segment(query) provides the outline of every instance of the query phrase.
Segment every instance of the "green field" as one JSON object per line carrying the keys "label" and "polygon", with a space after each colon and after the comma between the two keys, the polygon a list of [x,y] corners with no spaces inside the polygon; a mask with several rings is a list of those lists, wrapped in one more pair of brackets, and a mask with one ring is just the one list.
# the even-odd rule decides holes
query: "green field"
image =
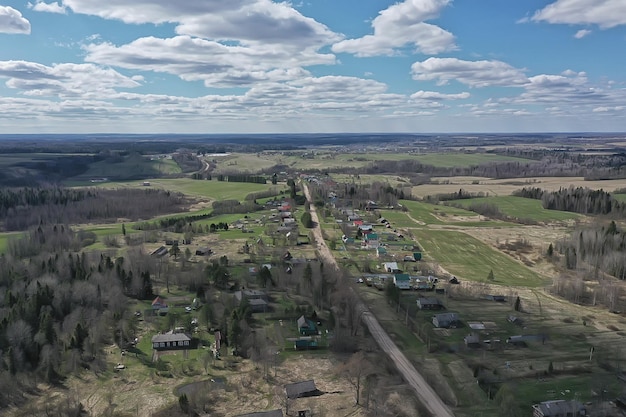
{"label": "green field", "polygon": [[492,154],[482,154],[478,153],[474,154],[462,153],[434,153],[432,154],[425,154],[416,156],[416,159],[425,164],[441,167],[469,167],[469,166],[495,162],[515,161],[520,162],[532,162],[531,160],[500,155]]}
{"label": "green field", "polygon": [[612,195],[617,201],[626,202],[626,194],[612,194]]}
{"label": "green field", "polygon": [[531,270],[502,253],[493,249],[477,239],[465,233],[454,231],[433,230],[425,229],[415,229],[413,232],[419,244],[423,248],[428,258],[436,260],[443,267],[451,273],[468,280],[486,282],[489,273],[492,269],[495,277],[493,284],[516,286],[535,287],[545,284],[546,280]]}
{"label": "green field", "polygon": [[555,210],[544,209],[541,204],[540,200],[526,198],[513,196],[496,196],[489,197],[455,200],[453,204],[459,204],[465,207],[469,207],[473,204],[492,204],[498,207],[501,212],[507,216],[519,219],[528,219],[536,221],[562,221],[578,219],[580,215],[575,213]]}
{"label": "green field", "polygon": [[426,224],[444,224],[452,222],[452,220],[447,221],[446,216],[452,216],[478,218],[477,213],[462,209],[441,205],[435,205],[416,201],[402,200],[401,202],[409,211],[411,217]]}

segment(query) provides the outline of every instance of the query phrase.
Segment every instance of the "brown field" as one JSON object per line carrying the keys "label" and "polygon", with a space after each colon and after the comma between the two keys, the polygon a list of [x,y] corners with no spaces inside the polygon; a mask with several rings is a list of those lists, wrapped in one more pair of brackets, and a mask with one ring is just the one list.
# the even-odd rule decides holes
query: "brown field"
{"label": "brown field", "polygon": [[514,179],[494,179],[482,177],[462,176],[457,177],[438,177],[432,179],[433,183],[411,187],[413,196],[422,198],[428,195],[457,192],[461,188],[465,191],[473,193],[484,193],[490,196],[497,196],[510,195],[516,190],[526,187],[536,187],[552,191],[564,187],[574,186],[575,187],[585,187],[593,189],[602,189],[606,191],[611,192],[617,189],[626,187],[626,179],[595,181],[585,181],[583,177],[537,177]]}

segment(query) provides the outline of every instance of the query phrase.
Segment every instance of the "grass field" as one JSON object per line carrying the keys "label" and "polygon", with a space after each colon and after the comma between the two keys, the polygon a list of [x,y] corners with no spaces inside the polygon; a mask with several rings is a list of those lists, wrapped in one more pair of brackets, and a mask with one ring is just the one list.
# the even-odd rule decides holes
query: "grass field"
{"label": "grass field", "polygon": [[456,200],[452,203],[468,207],[474,204],[492,204],[498,207],[501,212],[508,216],[520,219],[527,219],[544,222],[574,220],[583,216],[569,212],[554,210],[548,210],[543,208],[540,200],[526,198],[513,196],[493,196],[495,197],[476,198],[470,199]]}
{"label": "grass field", "polygon": [[453,222],[454,220],[447,221],[447,217],[461,217],[473,219],[478,219],[477,213],[462,209],[441,205],[435,205],[416,201],[402,200],[401,202],[409,211],[411,217],[426,224],[443,224]]}
{"label": "grass field", "polygon": [[546,280],[520,263],[515,261],[506,255],[493,249],[477,239],[465,233],[453,231],[417,229],[413,231],[418,242],[429,258],[435,259],[449,272],[462,278],[474,281],[486,282],[489,273],[492,269],[495,277],[493,284],[516,286],[535,287],[545,284]]}
{"label": "grass field", "polygon": [[622,202],[626,202],[626,194],[613,194],[612,196],[617,200]]}

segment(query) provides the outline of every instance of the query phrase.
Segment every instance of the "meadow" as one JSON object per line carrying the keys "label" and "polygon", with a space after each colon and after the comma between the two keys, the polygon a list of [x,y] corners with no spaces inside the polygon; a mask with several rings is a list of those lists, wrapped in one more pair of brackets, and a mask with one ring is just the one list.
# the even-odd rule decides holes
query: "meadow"
{"label": "meadow", "polygon": [[449,203],[469,207],[475,204],[491,204],[497,207],[501,212],[507,216],[518,219],[528,219],[539,222],[543,222],[564,221],[580,219],[582,216],[578,214],[564,211],[550,210],[543,208],[540,200],[526,198],[514,196],[496,196],[492,197],[488,197],[456,200]]}
{"label": "meadow", "polygon": [[418,243],[424,250],[426,257],[437,262],[451,274],[456,275],[463,279],[480,282],[488,282],[487,277],[492,270],[496,280],[490,283],[507,286],[536,287],[547,284],[546,279],[510,257],[494,249],[467,233],[457,231],[424,229],[412,230]]}

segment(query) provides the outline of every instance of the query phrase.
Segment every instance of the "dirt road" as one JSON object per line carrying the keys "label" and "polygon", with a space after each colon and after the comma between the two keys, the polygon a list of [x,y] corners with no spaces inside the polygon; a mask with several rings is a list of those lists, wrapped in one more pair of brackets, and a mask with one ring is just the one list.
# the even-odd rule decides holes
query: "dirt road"
{"label": "dirt road", "polygon": [[[362,312],[361,316],[363,321],[368,328],[370,333],[384,352],[390,357],[405,380],[414,390],[418,399],[429,412],[435,417],[454,417],[453,413],[406,357],[397,347],[375,317],[363,303],[358,309]],[[333,266],[332,268],[339,269],[337,262],[323,239],[318,217],[314,205],[310,203],[310,213],[315,226],[312,231],[316,241],[319,256],[323,261],[325,265]],[[311,196],[307,185],[302,183],[303,191],[307,200],[312,203]]]}

